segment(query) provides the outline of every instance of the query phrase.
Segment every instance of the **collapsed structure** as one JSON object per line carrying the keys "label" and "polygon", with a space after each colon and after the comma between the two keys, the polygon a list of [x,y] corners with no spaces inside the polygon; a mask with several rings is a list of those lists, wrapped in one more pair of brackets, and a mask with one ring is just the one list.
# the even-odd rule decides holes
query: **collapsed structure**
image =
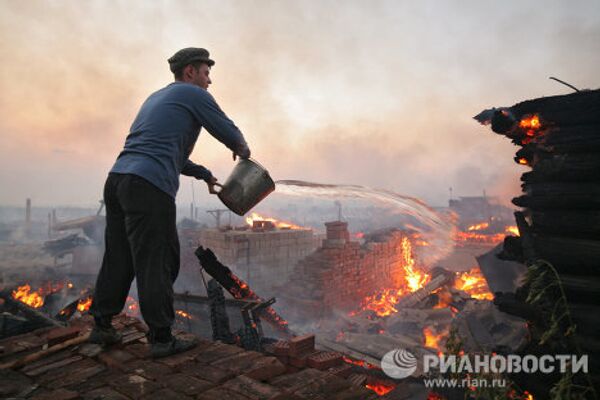
{"label": "collapsed structure", "polygon": [[530,324],[532,339],[525,352],[536,354],[588,354],[590,363],[590,374],[585,376],[551,375],[523,378],[521,383],[542,397],[548,397],[551,387],[558,399],[578,394],[593,394],[594,387],[600,387],[600,347],[597,340],[600,333],[598,298],[600,294],[600,187],[598,172],[600,168],[600,90],[587,90],[567,95],[547,97],[526,101],[507,108],[486,110],[475,118],[484,123],[491,123],[492,130],[511,139],[514,144],[520,147],[515,156],[515,162],[532,168],[521,176],[523,194],[512,201],[524,210],[515,214],[520,236],[510,236],[505,239],[501,257],[529,265],[528,278],[515,297],[503,296],[496,299],[502,310],[526,318]]}

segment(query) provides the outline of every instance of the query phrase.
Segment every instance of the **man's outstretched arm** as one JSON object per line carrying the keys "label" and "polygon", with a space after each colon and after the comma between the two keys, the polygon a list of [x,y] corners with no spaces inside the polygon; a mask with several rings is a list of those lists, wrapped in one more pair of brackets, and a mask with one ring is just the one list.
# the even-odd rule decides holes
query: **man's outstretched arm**
{"label": "man's outstretched arm", "polygon": [[233,157],[238,156],[242,158],[250,158],[250,150],[241,132],[231,119],[223,112],[212,96],[212,95],[204,91],[202,94],[202,101],[198,103],[197,115],[203,127],[214,137],[235,153]]}
{"label": "man's outstretched arm", "polygon": [[204,180],[207,184],[209,189],[209,192],[213,194],[217,193],[214,189],[214,185],[220,186],[217,182],[217,178],[212,175],[211,171],[204,167],[200,165],[194,163],[188,159],[185,164],[181,172],[182,175],[190,176],[200,180]]}

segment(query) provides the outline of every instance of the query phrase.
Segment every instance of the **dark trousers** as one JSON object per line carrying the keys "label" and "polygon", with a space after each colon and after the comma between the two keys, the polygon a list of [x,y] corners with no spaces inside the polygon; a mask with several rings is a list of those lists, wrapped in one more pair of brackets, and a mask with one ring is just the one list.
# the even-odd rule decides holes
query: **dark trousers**
{"label": "dark trousers", "polygon": [[107,179],[104,190],[104,199],[106,210],[105,252],[102,264],[96,284],[91,312],[97,321],[108,320],[122,311],[134,276],[137,282],[139,303],[142,316],[152,332],[170,333],[170,328],[174,320],[173,297],[173,284],[179,272],[180,252],[176,226],[176,208],[174,199],[144,179],[135,175],[110,173]]}

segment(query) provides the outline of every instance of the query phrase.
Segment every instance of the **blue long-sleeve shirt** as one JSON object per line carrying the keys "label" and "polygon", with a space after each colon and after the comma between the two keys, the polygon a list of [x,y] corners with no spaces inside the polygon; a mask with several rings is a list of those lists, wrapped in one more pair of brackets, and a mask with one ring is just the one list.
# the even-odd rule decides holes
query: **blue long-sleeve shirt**
{"label": "blue long-sleeve shirt", "polygon": [[202,166],[193,163],[189,158],[202,127],[206,128],[210,134],[234,152],[247,146],[242,133],[220,108],[213,97],[205,90],[192,84],[176,81],[150,95],[143,104],[131,127],[122,150],[110,172],[133,174],[140,176],[175,198],[179,185],[179,174],[191,176],[201,179],[209,179],[212,175],[210,171]]}

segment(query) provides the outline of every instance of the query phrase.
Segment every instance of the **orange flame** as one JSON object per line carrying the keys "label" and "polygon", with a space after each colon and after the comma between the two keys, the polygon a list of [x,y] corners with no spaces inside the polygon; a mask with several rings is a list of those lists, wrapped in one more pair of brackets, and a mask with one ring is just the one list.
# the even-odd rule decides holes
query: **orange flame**
{"label": "orange flame", "polygon": [[517,226],[508,226],[505,228],[505,232],[509,234],[514,234],[512,235],[520,236],[520,234],[519,230]]}
{"label": "orange flame", "polygon": [[257,213],[253,212],[250,216],[246,218],[246,223],[252,228],[254,221],[268,221],[273,223],[277,228],[282,229],[305,229],[302,227],[289,222],[280,221],[276,219],[268,217],[263,217]]}
{"label": "orange flame", "polygon": [[182,310],[176,310],[175,313],[180,316],[187,319],[193,319],[193,316],[188,313],[187,313]]}
{"label": "orange flame", "polygon": [[38,308],[44,305],[45,296],[62,290],[66,285],[69,289],[73,287],[73,285],[70,281],[54,282],[48,281],[40,286],[36,291],[32,291],[31,286],[28,284],[18,287],[17,290],[12,292],[12,297],[28,305],[33,308]]}
{"label": "orange flame", "polygon": [[349,364],[358,366],[369,369],[380,369],[380,368],[374,365],[362,360],[355,360],[345,356],[342,357],[342,358],[344,362],[348,363]]}
{"label": "orange flame", "polygon": [[447,337],[448,332],[445,331],[437,334],[429,327],[425,327],[423,330],[423,334],[425,338],[425,347],[427,347],[441,351],[443,350],[440,342]]}
{"label": "orange flame", "polygon": [[529,162],[528,161],[526,158],[519,158],[518,161],[519,164],[524,165],[528,165]]}
{"label": "orange flame", "polygon": [[531,142],[535,136],[537,131],[541,130],[541,123],[538,115],[537,114],[530,117],[526,117],[522,119],[519,123],[519,127],[525,131],[526,137],[522,140],[522,144],[527,144]]}
{"label": "orange flame", "polygon": [[472,225],[467,228],[467,231],[480,231],[489,228],[489,223],[485,222],[483,222],[481,223]]}
{"label": "orange flame", "polygon": [[402,264],[404,272],[403,283],[401,287],[384,289],[379,293],[372,296],[368,296],[362,301],[361,310],[371,310],[381,317],[387,316],[398,311],[395,307],[402,296],[416,291],[424,286],[430,281],[430,275],[416,267],[416,263],[413,256],[412,245],[408,237],[404,237],[401,242],[402,252]]}
{"label": "orange flame", "polygon": [[487,234],[472,232],[467,232],[457,231],[454,236],[455,241],[459,243],[470,243],[493,244],[497,244],[503,241],[505,237],[504,233],[491,234]]}
{"label": "orange flame", "polygon": [[474,267],[469,271],[459,273],[454,283],[454,287],[467,293],[473,298],[480,300],[494,300],[494,295],[490,292],[486,281],[478,267]]}
{"label": "orange flame", "polygon": [[130,317],[139,317],[140,313],[139,306],[138,302],[133,298],[129,295],[126,300],[125,309],[125,314]]}
{"label": "orange flame", "polygon": [[391,385],[379,383],[375,383],[377,384],[366,384],[365,387],[375,392],[377,395],[382,396],[388,393],[393,390],[396,386],[397,385]]}
{"label": "orange flame", "polygon": [[519,122],[519,126],[522,128],[527,129],[537,130],[541,128],[541,125],[538,114],[532,115],[534,116],[524,118]]}
{"label": "orange flame", "polygon": [[33,308],[38,308],[43,306],[44,302],[44,297],[39,293],[35,291],[31,293],[31,287],[28,283],[24,285],[19,287],[14,291],[12,291],[12,296],[13,298],[22,302]]}
{"label": "orange flame", "polygon": [[81,299],[79,301],[77,306],[77,310],[81,313],[87,312],[89,309],[92,303],[92,296],[88,296],[87,298]]}

